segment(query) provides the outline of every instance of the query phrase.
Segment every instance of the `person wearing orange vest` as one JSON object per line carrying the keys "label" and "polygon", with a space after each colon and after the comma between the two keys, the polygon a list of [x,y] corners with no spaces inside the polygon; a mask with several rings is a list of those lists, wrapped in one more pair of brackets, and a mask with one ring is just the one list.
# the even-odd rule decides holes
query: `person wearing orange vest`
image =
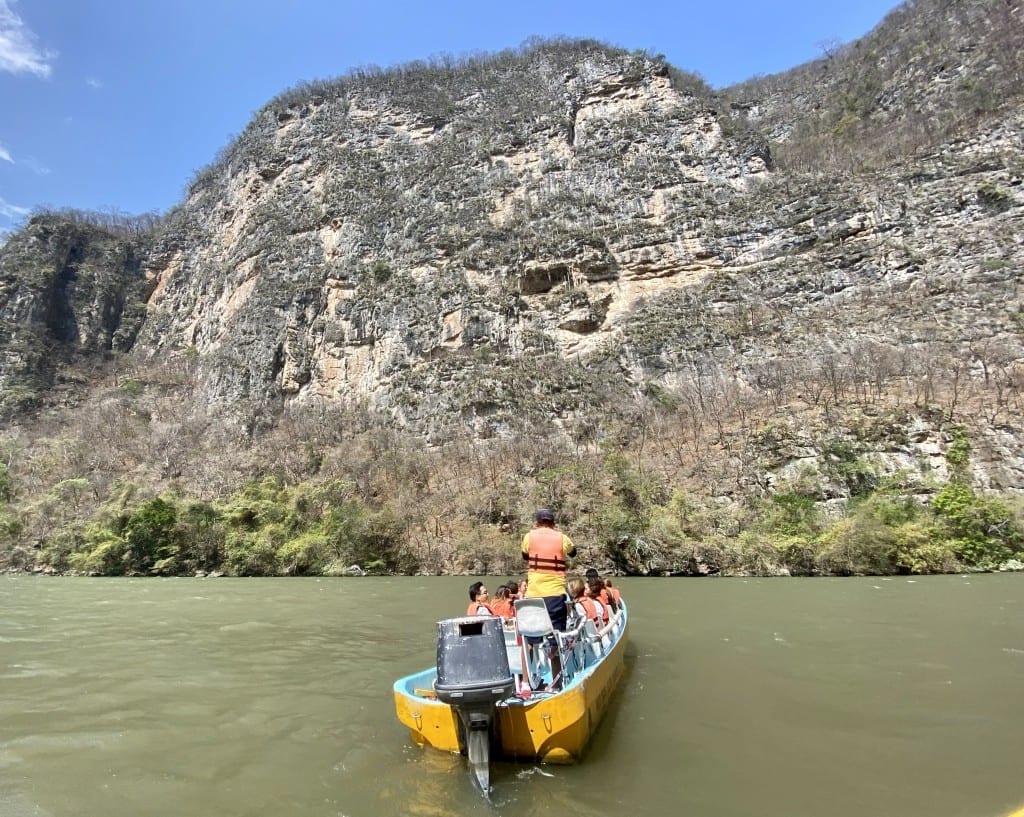
{"label": "person wearing orange vest", "polygon": [[522,538],[521,551],[528,568],[526,598],[543,598],[554,628],[563,632],[566,628],[567,615],[566,594],[566,579],[569,558],[575,555],[575,547],[570,538],[556,529],[554,513],[548,509],[539,509],[535,515],[535,526]]}
{"label": "person wearing orange vest", "polygon": [[494,615],[492,608],[487,602],[488,596],[488,592],[482,582],[478,581],[469,586],[469,593],[470,603],[467,609],[466,616],[490,616]]}
{"label": "person wearing orange vest", "polygon": [[597,613],[600,618],[599,627],[609,622],[609,606],[607,596],[604,590],[604,582],[600,579],[590,579],[587,583],[585,592],[586,596],[590,599],[596,609]]}
{"label": "person wearing orange vest", "polygon": [[515,617],[515,613],[513,604],[508,585],[499,585],[496,591],[494,600],[491,602],[490,607],[494,615],[500,616],[506,621]]}
{"label": "person wearing orange vest", "polygon": [[608,617],[607,610],[612,607],[614,598],[610,593],[604,580],[600,578],[598,571],[594,568],[589,568],[586,572],[586,582],[589,588],[592,583],[594,584],[594,596],[600,604],[602,604],[605,610],[605,622]]}
{"label": "person wearing orange vest", "polygon": [[574,611],[578,617],[578,622],[589,618],[599,629],[603,624],[601,614],[593,600],[585,594],[585,586],[582,580],[575,578],[568,581],[567,586],[567,591],[574,604]]}

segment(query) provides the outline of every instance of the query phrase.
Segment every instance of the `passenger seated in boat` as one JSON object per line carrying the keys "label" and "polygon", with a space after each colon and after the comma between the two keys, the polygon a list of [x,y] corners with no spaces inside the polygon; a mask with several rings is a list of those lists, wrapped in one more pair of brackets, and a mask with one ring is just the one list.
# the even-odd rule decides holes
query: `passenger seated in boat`
{"label": "passenger seated in boat", "polygon": [[586,587],[586,595],[595,605],[598,609],[600,617],[597,625],[607,624],[609,617],[609,606],[607,602],[607,596],[605,593],[603,580],[598,578],[589,580]]}
{"label": "passenger seated in boat", "polygon": [[601,599],[607,611],[610,611],[611,614],[615,614],[618,610],[618,605],[612,592],[607,584],[607,580],[601,580],[602,584],[602,594]]}
{"label": "passenger seated in boat", "polygon": [[613,587],[612,579],[605,579],[605,584],[606,590],[610,597],[610,599],[615,605],[616,611],[621,604],[621,594],[619,590]]}
{"label": "passenger seated in boat", "polygon": [[501,616],[506,622],[514,617],[514,609],[513,602],[508,585],[499,585],[496,590],[495,595],[490,607],[494,615]]}
{"label": "passenger seated in boat", "polygon": [[478,581],[470,585],[469,592],[470,603],[467,609],[466,616],[491,616],[495,615],[488,601],[488,591],[482,582]]}
{"label": "passenger seated in boat", "polygon": [[593,599],[586,595],[584,582],[577,578],[573,578],[567,584],[567,591],[573,603],[573,610],[579,621],[588,619],[594,622],[597,627],[602,627],[601,615]]}
{"label": "passenger seated in boat", "polygon": [[[612,599],[606,588],[605,583],[595,568],[589,568],[586,572],[586,580],[588,587],[593,581],[599,585],[600,592],[594,597],[607,609],[612,606]],[[607,614],[604,619],[607,621]]]}

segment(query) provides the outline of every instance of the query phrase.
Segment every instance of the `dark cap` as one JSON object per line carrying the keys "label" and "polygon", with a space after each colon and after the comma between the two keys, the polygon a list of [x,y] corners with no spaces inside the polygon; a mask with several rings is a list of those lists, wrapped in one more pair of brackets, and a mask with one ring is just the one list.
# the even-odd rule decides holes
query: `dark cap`
{"label": "dark cap", "polygon": [[549,522],[554,523],[555,519],[553,512],[547,508],[538,509],[535,515],[535,521],[539,523],[542,522]]}

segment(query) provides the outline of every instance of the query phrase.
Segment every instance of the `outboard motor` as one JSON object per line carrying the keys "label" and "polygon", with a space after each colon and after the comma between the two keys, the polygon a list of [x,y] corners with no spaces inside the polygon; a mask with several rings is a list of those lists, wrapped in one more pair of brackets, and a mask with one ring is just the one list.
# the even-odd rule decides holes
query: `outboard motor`
{"label": "outboard motor", "polygon": [[489,753],[496,703],[514,693],[515,683],[510,672],[501,617],[462,617],[438,622],[436,695],[438,699],[454,708],[462,725],[466,751],[475,780],[485,795],[489,794]]}

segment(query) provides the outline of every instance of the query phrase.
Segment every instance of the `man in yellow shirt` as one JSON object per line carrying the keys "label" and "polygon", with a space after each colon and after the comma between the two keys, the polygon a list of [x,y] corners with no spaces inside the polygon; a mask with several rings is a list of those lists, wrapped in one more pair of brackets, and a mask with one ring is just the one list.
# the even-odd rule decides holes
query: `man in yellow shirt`
{"label": "man in yellow shirt", "polygon": [[528,569],[526,598],[543,598],[553,625],[558,630],[565,630],[567,618],[566,591],[566,578],[568,570],[568,558],[575,555],[575,547],[570,538],[556,529],[554,513],[548,509],[539,509],[535,515],[535,526],[522,538],[521,549],[523,558],[528,564]]}

